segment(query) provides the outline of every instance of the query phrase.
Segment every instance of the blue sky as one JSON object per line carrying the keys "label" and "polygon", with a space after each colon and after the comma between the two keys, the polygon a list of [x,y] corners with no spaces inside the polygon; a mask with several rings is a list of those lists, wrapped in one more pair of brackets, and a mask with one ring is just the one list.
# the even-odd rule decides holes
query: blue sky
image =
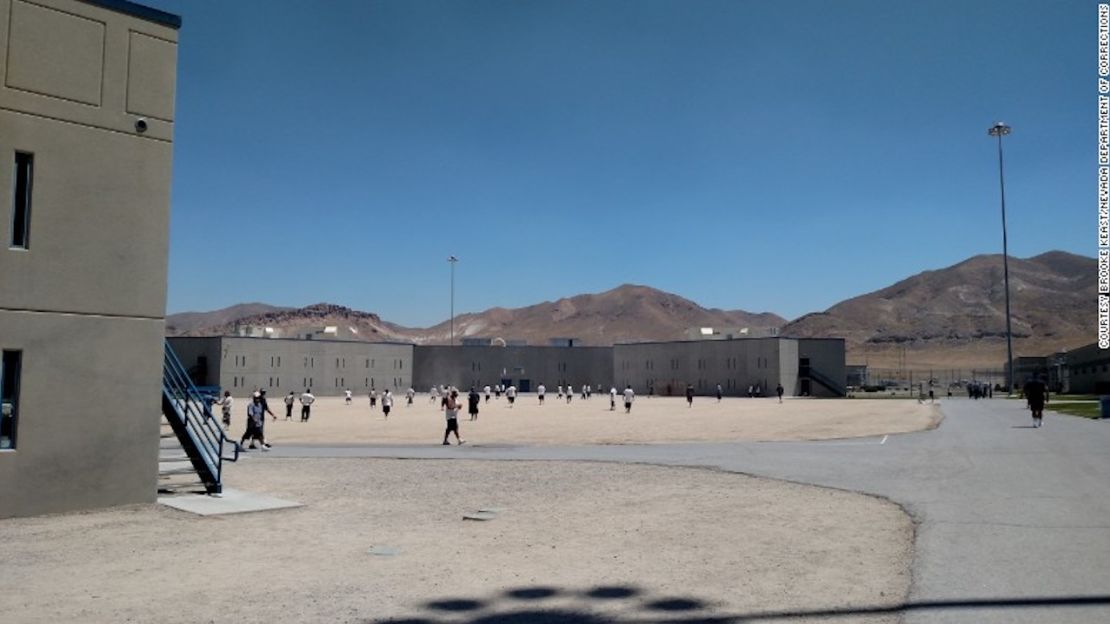
{"label": "blue sky", "polygon": [[456,311],[515,307],[634,282],[677,293],[705,306],[775,312],[791,319],[917,273],[1002,249],[996,146],[985,130],[999,119],[1015,128],[1005,144],[1010,252],[1022,258],[1057,248],[1090,256],[1095,254],[1096,2],[1009,1],[589,1],[216,1],[146,0],[181,16],[168,311],[209,310],[249,300],[295,306],[325,301],[370,311],[397,323],[426,327],[449,317],[449,254],[458,255]]}

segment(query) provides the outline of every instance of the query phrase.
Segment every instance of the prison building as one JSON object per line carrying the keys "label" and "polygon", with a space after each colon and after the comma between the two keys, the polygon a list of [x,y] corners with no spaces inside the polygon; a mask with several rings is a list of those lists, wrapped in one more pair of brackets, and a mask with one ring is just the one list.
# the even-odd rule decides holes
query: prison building
{"label": "prison building", "polygon": [[763,396],[772,395],[780,382],[787,396],[837,397],[846,395],[845,345],[842,339],[747,338],[730,340],[708,340],[618,344],[613,347],[614,372],[617,388],[631,386],[635,392],[677,396],[684,394],[687,384],[692,385],[697,395],[714,395],[719,384],[725,396],[747,396],[749,387],[758,389]]}
{"label": "prison building", "polygon": [[1083,394],[1097,394],[1101,395],[1110,394],[1110,350],[1101,349],[1096,342],[1088,345],[1068,351],[1063,359],[1066,361],[1065,370],[1060,370],[1056,366],[1052,367],[1062,379],[1060,381],[1061,391],[1070,393]]}
{"label": "prison building", "polygon": [[498,384],[515,386],[520,392],[533,392],[542,382],[551,393],[560,385],[581,388],[584,384],[595,388],[613,383],[612,347],[557,347],[537,346],[415,346],[414,351],[414,379],[418,390],[425,391],[432,386],[451,385],[464,390]]}
{"label": "prison building", "polygon": [[176,63],[179,17],[119,0],[0,0],[0,191],[3,216],[0,220],[0,419],[0,518],[154,501],[157,489],[159,424],[157,407],[162,375]]}
{"label": "prison building", "polygon": [[388,389],[394,392],[406,390],[412,385],[414,365],[413,345],[402,343],[378,343],[332,340],[237,337],[172,337],[167,340],[195,385],[231,392],[233,396],[245,396],[257,389],[265,389],[270,396],[292,392],[299,394],[310,388],[315,396],[339,396],[349,389],[356,394],[367,394],[372,390],[379,392]]}

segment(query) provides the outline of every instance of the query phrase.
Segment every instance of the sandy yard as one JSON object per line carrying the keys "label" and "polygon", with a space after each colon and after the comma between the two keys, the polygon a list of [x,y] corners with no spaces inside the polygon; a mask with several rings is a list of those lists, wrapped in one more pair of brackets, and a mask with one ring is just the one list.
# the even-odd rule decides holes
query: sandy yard
{"label": "sandy yard", "polygon": [[[6,544],[0,574],[0,611],[10,623],[99,622],[351,622],[577,623],[682,620],[699,617],[897,604],[907,595],[913,527],[907,515],[895,504],[863,495],[699,469],[589,463],[256,458],[236,466],[236,486],[303,502],[304,508],[206,518],[155,505],[0,521],[0,543]],[[486,522],[462,520],[464,514],[483,508],[498,509],[495,519]],[[837,622],[895,622],[897,616],[837,618]]]}
{"label": "sandy yard", "polygon": [[[569,405],[550,394],[542,407],[534,395],[519,396],[511,410],[505,397],[481,403],[478,421],[469,421],[464,394],[459,424],[463,438],[474,444],[612,444],[699,441],[754,441],[834,439],[916,431],[932,427],[940,416],[937,408],[910,400],[823,399],[787,399],[780,405],[776,399],[726,398],[718,404],[714,398],[696,397],[690,409],[683,398],[635,398],[631,414],[625,414],[619,399],[616,411],[609,411],[608,396],[595,396],[587,401],[576,396]],[[384,419],[380,404],[371,411],[367,397],[358,397],[348,407],[342,398],[319,398],[313,406],[309,423],[299,422],[299,403],[294,406],[293,421],[285,421],[282,396],[269,400],[278,421],[267,420],[265,432],[272,444],[424,444],[442,442],[445,415],[426,393],[417,395],[412,406],[406,406],[403,396],[397,398],[389,419]],[[234,415],[230,434],[237,439],[245,430],[245,399],[241,399]]]}

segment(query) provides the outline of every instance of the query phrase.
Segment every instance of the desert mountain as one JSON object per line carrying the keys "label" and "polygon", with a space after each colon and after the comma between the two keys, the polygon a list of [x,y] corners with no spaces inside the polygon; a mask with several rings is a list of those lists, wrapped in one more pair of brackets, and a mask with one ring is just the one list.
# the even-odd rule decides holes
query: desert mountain
{"label": "desert mountain", "polygon": [[[545,345],[553,337],[572,337],[581,345],[608,345],[617,342],[684,339],[687,328],[696,327],[780,327],[786,320],[772,313],[751,313],[740,310],[706,309],[687,299],[644,286],[624,285],[602,293],[582,295],[515,309],[493,308],[480,313],[463,314],[455,318],[455,337],[483,337],[522,340],[534,345]],[[235,315],[232,308],[211,312],[213,322],[207,323],[195,313],[190,313],[183,323],[176,314],[167,317],[167,333],[171,335],[234,335],[243,327],[272,328],[276,336],[293,337],[311,333],[325,326],[335,327],[336,337],[344,339],[409,341],[419,344],[448,344],[450,336],[450,320],[429,328],[409,328],[383,321],[378,315],[330,304],[317,304],[300,309],[274,308],[258,314]]]}
{"label": "desert mountain", "polygon": [[[799,337],[826,336],[846,338],[850,360],[891,367],[904,350],[911,366],[957,367],[970,365],[1000,367],[1005,357],[1006,322],[1002,255],[980,255],[943,269],[923,272],[888,287],[838,303],[824,312],[808,314],[784,326],[782,335]],[[1044,355],[1060,349],[1076,347],[1094,341],[1093,311],[1096,292],[1096,260],[1056,250],[1027,259],[1011,258],[1009,262],[1014,355]]]}
{"label": "desert mountain", "polygon": [[170,315],[166,318],[166,331],[168,335],[213,335],[206,332],[208,328],[219,327],[234,323],[238,319],[259,315],[290,310],[292,308],[284,308],[261,303],[244,303],[209,312],[186,312]]}

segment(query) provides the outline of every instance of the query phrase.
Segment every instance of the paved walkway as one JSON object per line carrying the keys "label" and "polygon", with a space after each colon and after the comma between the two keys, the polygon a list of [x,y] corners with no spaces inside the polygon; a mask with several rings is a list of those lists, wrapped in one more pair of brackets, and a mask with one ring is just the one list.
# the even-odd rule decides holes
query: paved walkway
{"label": "paved walkway", "polygon": [[1069,623],[1110,622],[1110,423],[1049,414],[1042,429],[1033,429],[1023,402],[997,399],[980,401],[957,399],[943,403],[944,423],[935,431],[845,441],[566,447],[442,447],[278,447],[270,456],[450,458],[521,460],[587,460],[703,466],[887,496],[907,508],[918,524],[913,570],[914,581],[904,621],[911,623],[986,622],[1048,622]]}

